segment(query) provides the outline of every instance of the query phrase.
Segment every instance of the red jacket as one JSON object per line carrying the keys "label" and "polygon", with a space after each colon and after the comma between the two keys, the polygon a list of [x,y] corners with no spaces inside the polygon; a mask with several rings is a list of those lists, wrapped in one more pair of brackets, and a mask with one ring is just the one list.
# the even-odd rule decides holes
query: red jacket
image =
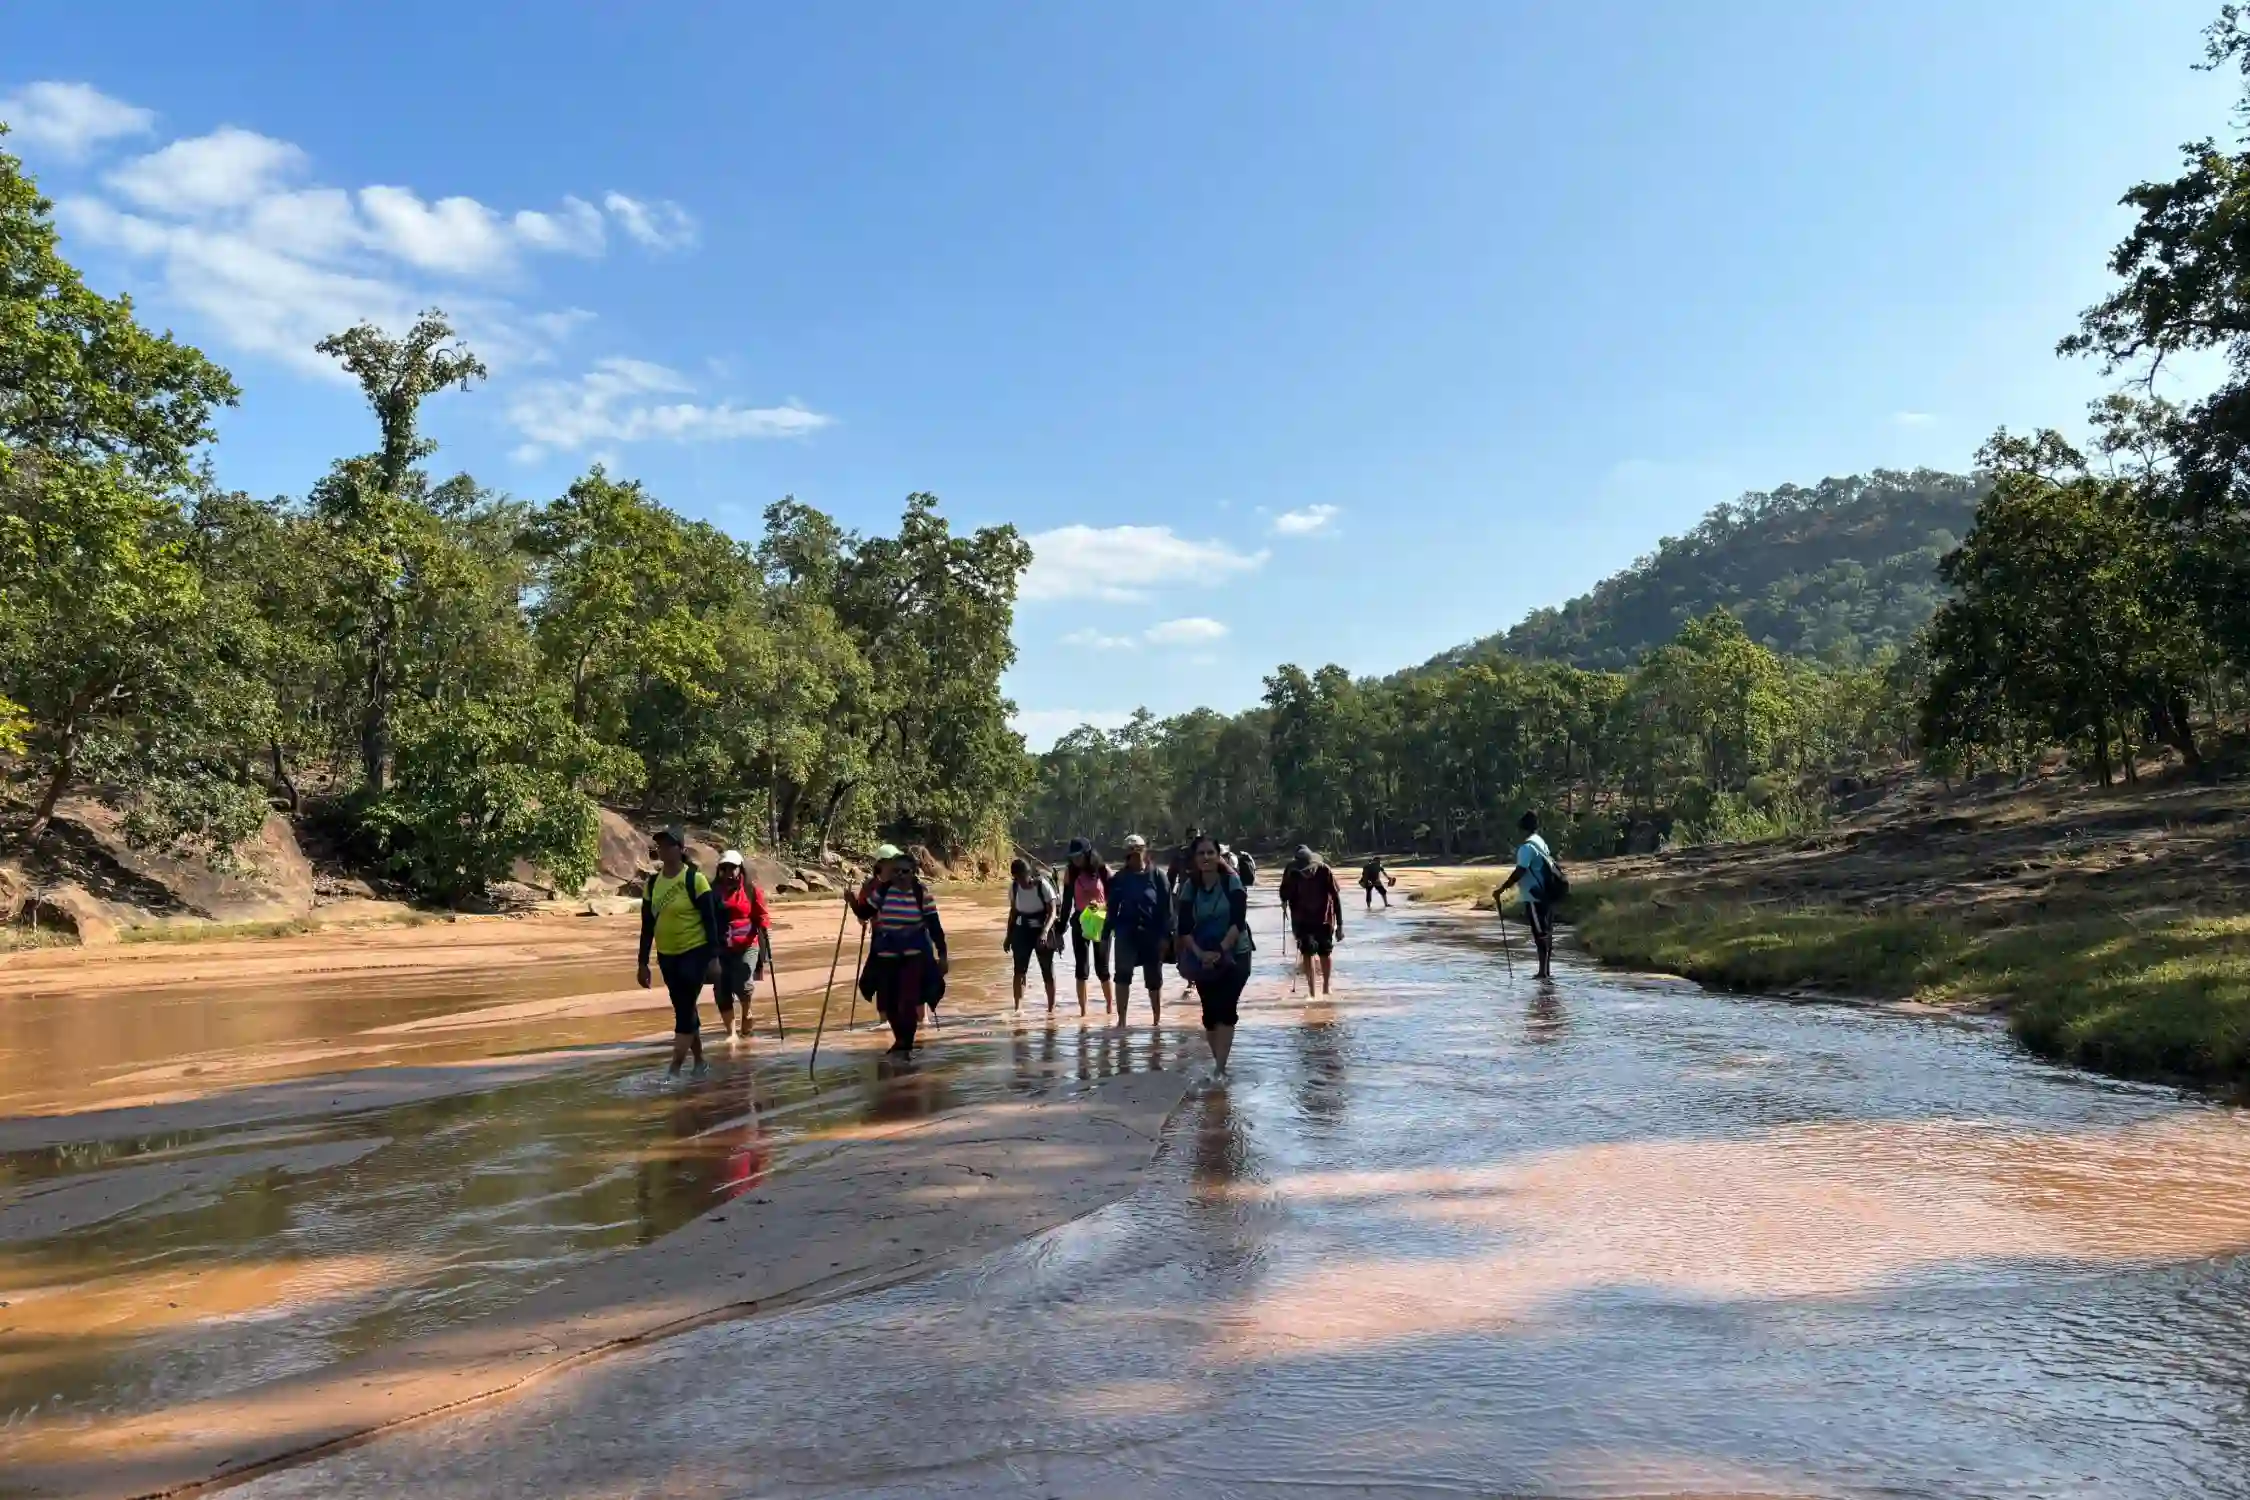
{"label": "red jacket", "polygon": [[717,890],[728,949],[735,951],[747,950],[758,936],[769,931],[770,915],[764,892],[747,878],[735,888]]}

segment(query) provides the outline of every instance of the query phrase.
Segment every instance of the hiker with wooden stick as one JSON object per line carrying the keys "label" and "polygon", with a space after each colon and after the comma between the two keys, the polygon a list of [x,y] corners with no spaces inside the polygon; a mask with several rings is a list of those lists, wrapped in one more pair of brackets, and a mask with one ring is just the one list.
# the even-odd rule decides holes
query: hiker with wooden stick
{"label": "hiker with wooden stick", "polygon": [[859,981],[862,993],[868,995],[890,1026],[895,1040],[888,1055],[910,1057],[923,1010],[941,999],[949,963],[946,937],[936,904],[912,859],[894,845],[884,844],[877,850],[875,871],[850,902],[870,936],[868,964]]}

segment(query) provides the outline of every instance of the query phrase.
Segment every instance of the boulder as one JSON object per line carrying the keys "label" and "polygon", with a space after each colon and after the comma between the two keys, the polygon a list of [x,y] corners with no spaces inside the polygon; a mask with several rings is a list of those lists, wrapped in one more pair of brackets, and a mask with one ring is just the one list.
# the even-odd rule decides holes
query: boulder
{"label": "boulder", "polygon": [[75,883],[66,883],[35,896],[34,922],[51,922],[57,917],[76,934],[82,945],[92,946],[118,943],[121,925],[118,913],[110,905]]}
{"label": "boulder", "polygon": [[949,878],[950,872],[947,866],[941,861],[924,845],[914,844],[908,846],[905,852],[914,860],[924,880],[939,880]]}
{"label": "boulder", "polygon": [[89,893],[115,916],[128,915],[128,925],[139,925],[139,918],[188,913],[221,923],[291,920],[310,914],[314,903],[313,873],[287,817],[269,813],[258,836],[239,853],[243,867],[237,874],[219,874],[204,863],[133,848],[126,840],[121,816],[107,805],[85,798],[69,798],[56,807],[56,827],[80,858],[80,883],[95,882]]}

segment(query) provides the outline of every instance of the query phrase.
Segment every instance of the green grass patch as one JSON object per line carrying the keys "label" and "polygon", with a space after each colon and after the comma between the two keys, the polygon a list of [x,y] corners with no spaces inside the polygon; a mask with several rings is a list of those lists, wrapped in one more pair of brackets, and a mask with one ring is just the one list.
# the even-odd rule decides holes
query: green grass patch
{"label": "green grass patch", "polygon": [[418,926],[443,919],[427,912],[404,912],[332,925],[310,918],[230,923],[184,922],[122,929],[118,935],[121,944],[184,944],[301,936],[328,930],[344,930],[374,926]]}
{"label": "green grass patch", "polygon": [[1405,892],[1411,900],[1427,903],[1440,903],[1472,898],[1481,909],[1490,909],[1491,891],[1506,879],[1512,866],[1495,866],[1445,876],[1430,884]]}
{"label": "green grass patch", "polygon": [[1582,885],[1566,913],[1587,949],[1606,963],[1685,976],[1718,987],[1756,991],[1811,987],[1875,998],[1909,998],[1943,1006],[2003,1005],[2017,1037],[2040,1054],[2126,1076],[2190,1080],[2205,1084],[2250,1082],[2250,916],[2174,912],[2082,911],[2067,916],[2019,912],[1978,920],[1955,914],[1702,902],[1669,895],[1649,881]]}

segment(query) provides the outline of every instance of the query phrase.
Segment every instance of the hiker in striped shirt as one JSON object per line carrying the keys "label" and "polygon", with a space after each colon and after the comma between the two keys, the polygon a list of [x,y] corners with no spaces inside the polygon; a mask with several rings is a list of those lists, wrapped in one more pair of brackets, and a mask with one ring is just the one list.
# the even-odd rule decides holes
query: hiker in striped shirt
{"label": "hiker in striped shirt", "polygon": [[874,874],[850,900],[854,911],[870,929],[870,959],[860,979],[861,992],[873,1001],[891,1027],[895,1039],[889,1054],[903,1056],[912,1053],[923,1007],[938,1003],[949,964],[946,938],[933,897],[921,880],[914,861],[892,844],[878,848]]}

